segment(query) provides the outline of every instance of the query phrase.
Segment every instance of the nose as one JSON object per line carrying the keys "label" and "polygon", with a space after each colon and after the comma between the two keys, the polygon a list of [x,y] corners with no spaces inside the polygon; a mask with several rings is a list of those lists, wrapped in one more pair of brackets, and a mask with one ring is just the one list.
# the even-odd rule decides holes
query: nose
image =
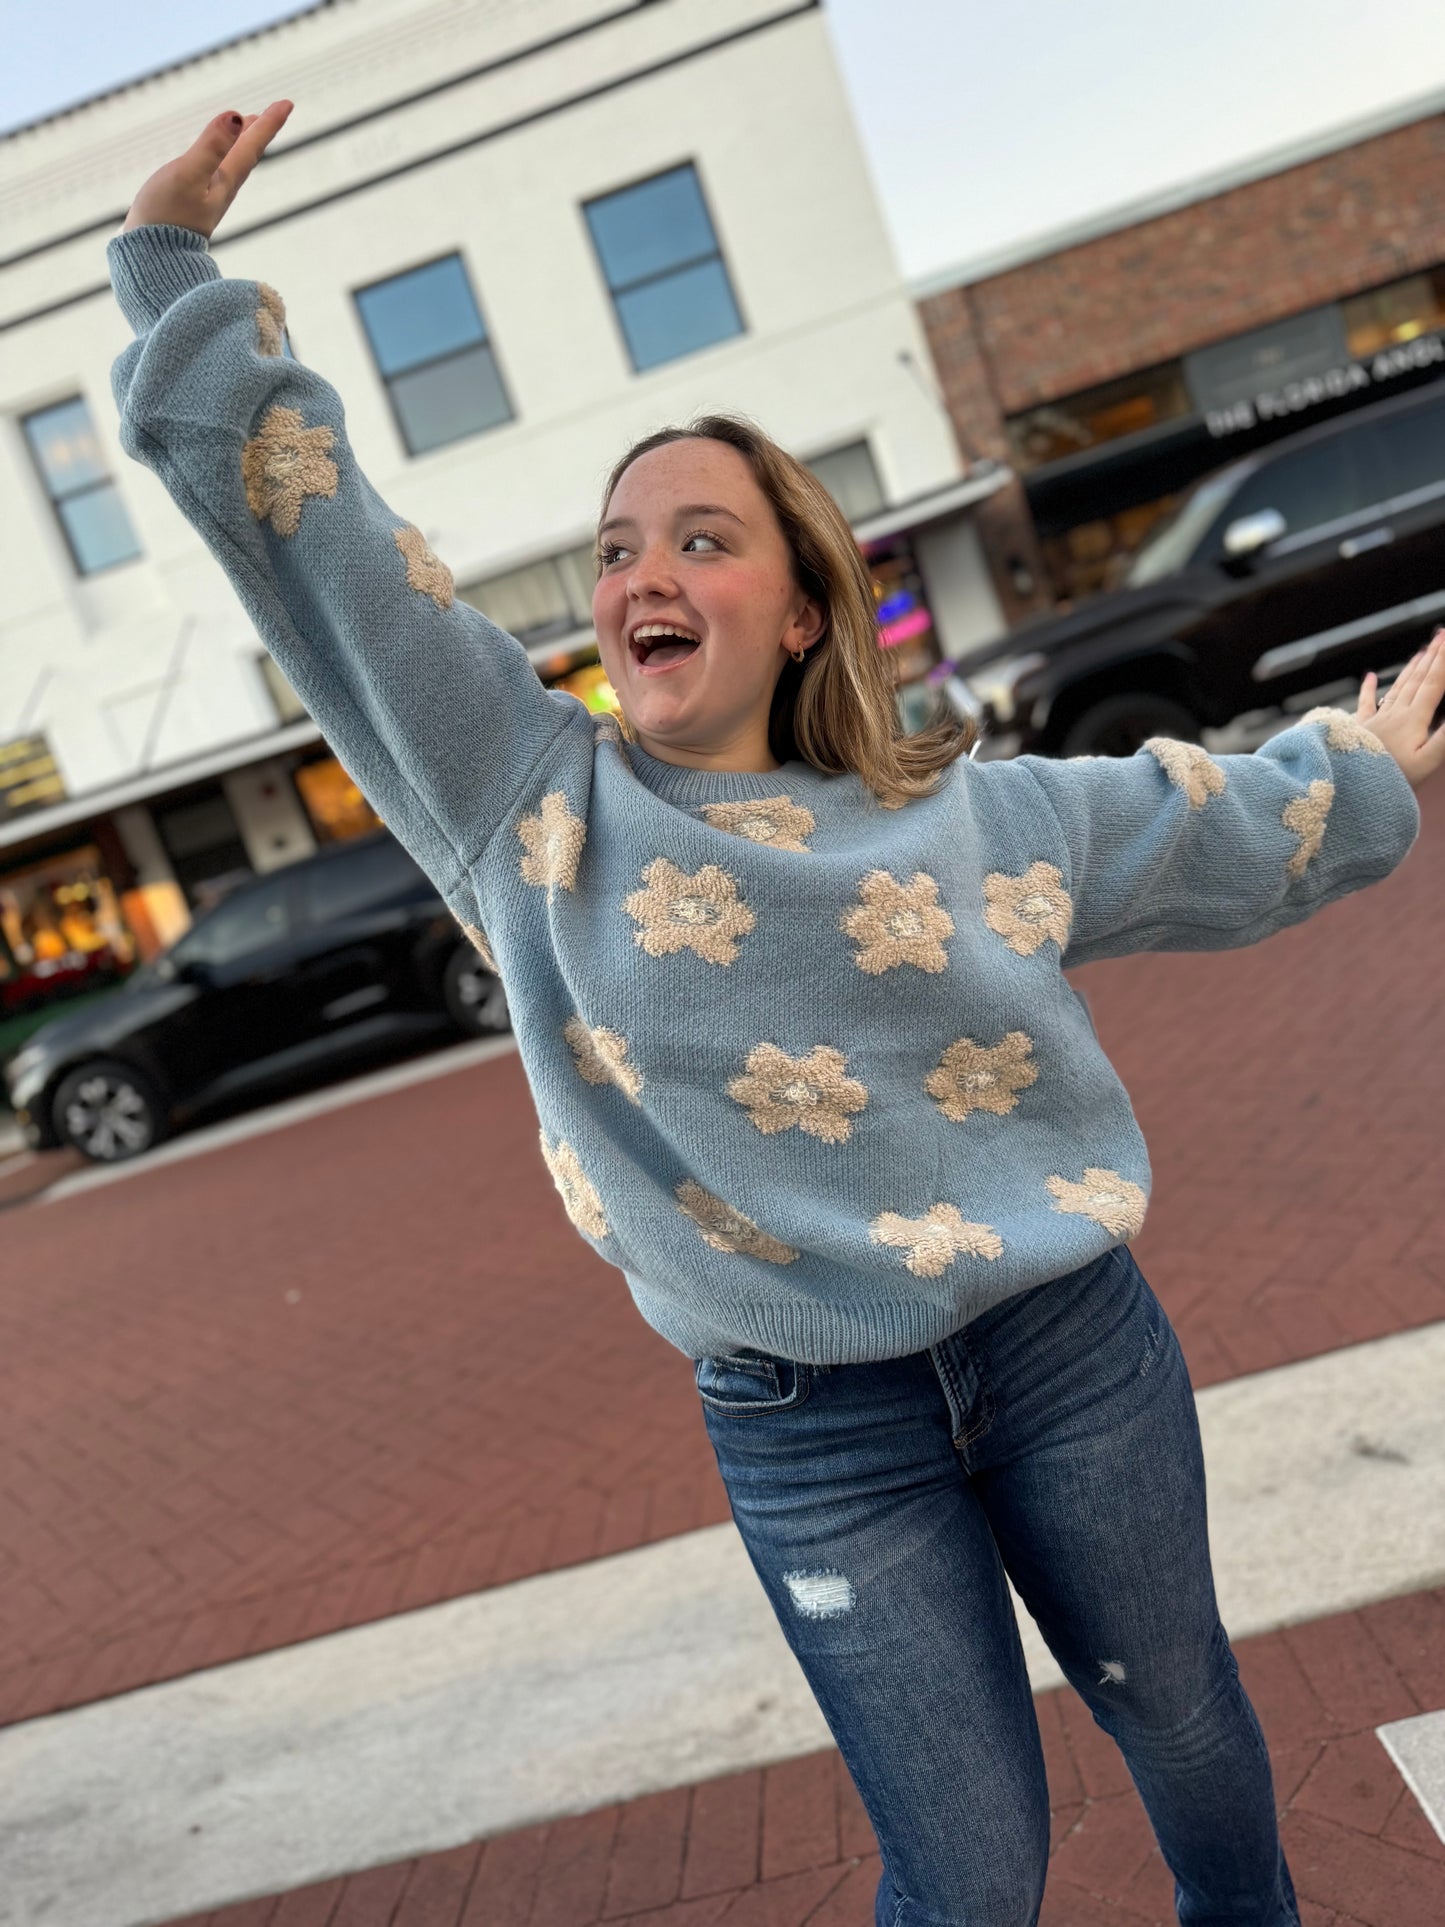
{"label": "nose", "polygon": [[650,546],[641,552],[629,573],[628,586],[629,599],[638,601],[676,596],[677,578],[667,551],[656,546]]}

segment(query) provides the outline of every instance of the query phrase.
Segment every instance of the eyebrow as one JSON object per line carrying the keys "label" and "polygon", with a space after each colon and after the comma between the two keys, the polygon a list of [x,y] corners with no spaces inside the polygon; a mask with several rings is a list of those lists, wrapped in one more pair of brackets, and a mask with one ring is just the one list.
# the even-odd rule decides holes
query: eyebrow
{"label": "eyebrow", "polygon": [[[720,504],[695,503],[682,505],[674,512],[674,521],[679,521],[702,515],[726,517],[741,526],[745,526],[743,518],[730,509]],[[599,537],[616,528],[632,526],[636,518],[626,517],[612,517],[600,525],[598,532]]]}

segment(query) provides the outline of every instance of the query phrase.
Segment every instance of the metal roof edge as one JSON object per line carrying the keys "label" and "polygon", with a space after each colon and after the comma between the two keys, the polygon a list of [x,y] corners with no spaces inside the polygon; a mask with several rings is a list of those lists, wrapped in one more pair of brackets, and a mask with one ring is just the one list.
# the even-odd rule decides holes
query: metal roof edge
{"label": "metal roof edge", "polygon": [[959,480],[892,506],[853,524],[853,533],[859,544],[883,539],[900,531],[938,521],[995,493],[1013,479],[1013,470],[1003,463],[977,463],[969,474]]}
{"label": "metal roof edge", "polygon": [[321,730],[308,718],[262,735],[237,739],[223,747],[105,785],[47,808],[19,816],[0,826],[0,850],[33,841],[60,830],[173,789],[229,772],[251,762],[321,741]]}
{"label": "metal roof edge", "polygon": [[907,283],[912,298],[920,301],[958,287],[976,284],[1033,262],[1219,196],[1230,191],[1445,112],[1445,87],[1438,88],[1250,157],[1198,177],[1029,236],[1009,245],[909,279]]}

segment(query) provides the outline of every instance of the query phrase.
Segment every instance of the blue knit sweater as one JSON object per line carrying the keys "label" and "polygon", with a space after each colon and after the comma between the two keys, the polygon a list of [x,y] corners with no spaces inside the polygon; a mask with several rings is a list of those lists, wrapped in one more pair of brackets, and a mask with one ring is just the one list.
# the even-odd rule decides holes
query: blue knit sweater
{"label": "blue knit sweater", "polygon": [[1127,760],[956,762],[930,797],[885,810],[852,775],[825,775],[797,761],[769,774],[701,772],[652,759],[569,696],[544,691],[519,645],[463,603],[425,539],[381,502],[355,464],[336,393],[282,351],[282,304],[264,284],[222,279],[197,234],[152,226],[111,243],[114,288],[138,336],[114,367],[125,448],[154,470],[225,568],[261,636],[365,793],[501,970],[541,1125],[542,1151],[574,1226],[623,1273],[646,1320],[689,1356],[751,1348],[819,1363],[876,1359],[926,1348],[1009,1294],[1070,1272],[1140,1229],[1150,1174],[1136,1120],[1062,966],[1149,948],[1212,949],[1254,942],[1392,870],[1417,833],[1416,801],[1392,757],[1344,712],[1322,711],[1243,757],[1160,741]]}

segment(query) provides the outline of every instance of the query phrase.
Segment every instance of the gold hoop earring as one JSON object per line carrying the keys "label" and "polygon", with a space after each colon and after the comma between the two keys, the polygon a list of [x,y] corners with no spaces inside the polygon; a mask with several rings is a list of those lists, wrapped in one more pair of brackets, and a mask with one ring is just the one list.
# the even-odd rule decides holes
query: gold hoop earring
{"label": "gold hoop earring", "polygon": [[804,648],[789,652],[793,662],[801,664],[806,658],[807,652]]}

